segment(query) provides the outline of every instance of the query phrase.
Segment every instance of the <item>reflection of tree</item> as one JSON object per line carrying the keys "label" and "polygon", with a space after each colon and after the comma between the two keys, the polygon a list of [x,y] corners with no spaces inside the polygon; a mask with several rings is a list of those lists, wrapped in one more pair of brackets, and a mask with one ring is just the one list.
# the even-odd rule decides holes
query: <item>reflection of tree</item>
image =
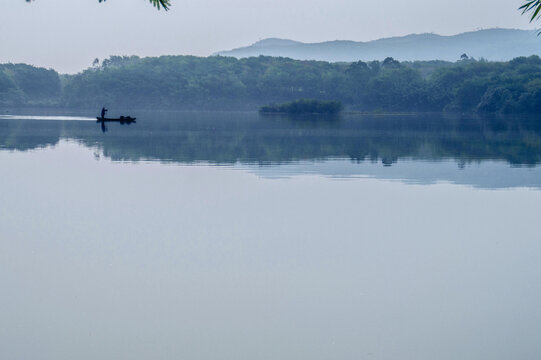
{"label": "reflection of tree", "polygon": [[59,121],[47,121],[39,120],[35,121],[15,120],[2,120],[0,123],[0,150],[4,149],[21,151],[32,150],[38,148],[42,148],[58,144],[63,126],[63,123]]}
{"label": "reflection of tree", "polygon": [[93,122],[63,122],[7,120],[0,121],[0,148],[22,150],[56,144],[61,137],[76,140],[93,148],[97,146],[105,156],[117,160],[135,161],[150,159],[168,162],[187,163],[206,161],[213,163],[228,164],[237,162],[278,163],[300,160],[318,160],[332,158],[348,158],[358,162],[375,161],[391,166],[399,160],[405,158],[429,160],[454,159],[463,165],[473,161],[494,160],[503,160],[516,165],[535,165],[541,163],[541,124],[533,119],[521,119],[445,118],[429,116],[390,117],[386,116],[346,116],[328,119],[320,115],[315,122],[306,118],[270,117],[261,117],[254,113],[176,113],[176,115],[137,116],[142,120],[134,126],[126,128],[112,123],[106,135],[101,132],[100,125]]}

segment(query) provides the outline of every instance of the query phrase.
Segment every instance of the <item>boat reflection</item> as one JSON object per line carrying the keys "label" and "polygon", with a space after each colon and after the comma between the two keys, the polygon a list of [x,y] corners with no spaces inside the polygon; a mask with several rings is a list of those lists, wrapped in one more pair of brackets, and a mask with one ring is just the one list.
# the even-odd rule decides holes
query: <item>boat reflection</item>
{"label": "boat reflection", "polygon": [[107,118],[102,116],[100,117],[96,117],[97,121],[95,122],[101,123],[101,129],[103,133],[107,132],[107,128],[105,124],[105,123],[110,122],[116,122],[121,124],[122,125],[126,124],[129,125],[133,123],[136,123],[136,119],[135,117],[125,116],[121,116],[118,118]]}

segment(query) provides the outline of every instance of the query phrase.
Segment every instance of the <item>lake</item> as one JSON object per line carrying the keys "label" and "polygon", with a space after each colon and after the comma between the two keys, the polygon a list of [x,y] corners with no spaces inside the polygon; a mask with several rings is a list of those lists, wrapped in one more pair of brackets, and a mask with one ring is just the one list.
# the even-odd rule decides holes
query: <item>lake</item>
{"label": "lake", "polygon": [[424,360],[535,359],[541,354],[541,283],[539,279],[541,251],[541,122],[533,118],[477,118],[436,114],[383,116],[346,114],[335,117],[265,117],[249,112],[182,112],[138,113],[136,125],[108,124],[105,133],[88,112],[22,110],[14,115],[0,115],[0,358],[13,360],[124,359],[341,359]]}

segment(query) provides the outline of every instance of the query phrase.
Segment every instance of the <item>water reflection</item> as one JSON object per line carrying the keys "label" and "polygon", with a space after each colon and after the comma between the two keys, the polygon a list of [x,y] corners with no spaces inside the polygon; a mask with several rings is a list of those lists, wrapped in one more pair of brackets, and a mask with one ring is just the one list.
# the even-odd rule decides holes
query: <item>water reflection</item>
{"label": "water reflection", "polygon": [[[0,191],[0,289],[0,359],[90,360],[97,359],[253,359],[468,359],[535,359],[541,352],[539,265],[541,224],[537,219],[541,190],[487,191],[456,185],[406,186],[402,182],[430,183],[443,180],[486,187],[540,186],[539,133],[534,122],[426,117],[373,117],[345,116],[332,120],[260,118],[255,114],[186,113],[143,117],[134,127],[112,124],[104,135],[95,122],[0,119],[0,161],[3,170]],[[343,178],[361,175],[402,181],[359,180],[335,181],[332,176]],[[283,180],[267,179],[309,173],[318,176],[296,176]],[[227,166],[184,166],[201,163]]]}
{"label": "water reflection", "polygon": [[[187,164],[203,162],[213,164],[242,164],[260,167],[326,161],[333,159],[349,159],[340,163],[341,169],[330,175],[353,174],[380,177],[381,167],[395,167],[400,162],[423,162],[425,171],[433,170],[440,171],[441,166],[429,168],[428,163],[441,162],[453,164],[453,170],[445,170],[441,176],[429,176],[433,181],[442,180],[455,181],[457,171],[473,164],[499,163],[502,169],[522,167],[535,169],[541,160],[541,122],[531,118],[479,118],[436,115],[384,116],[352,115],[330,118],[320,117],[316,118],[262,117],[255,113],[215,112],[175,112],[177,113],[138,114],[140,121],[135,127],[124,127],[116,123],[106,135],[92,123],[80,121],[34,120],[27,117],[19,119],[14,116],[0,120],[0,147],[9,150],[28,150],[56,144],[62,139],[75,140],[88,147],[97,148],[102,155],[115,161],[155,161]],[[535,180],[519,181],[506,181],[509,186],[539,186]],[[517,175],[521,180],[525,176],[538,178],[538,171],[522,172]],[[485,186],[476,179],[473,184]],[[290,166],[288,172],[296,167]]]}

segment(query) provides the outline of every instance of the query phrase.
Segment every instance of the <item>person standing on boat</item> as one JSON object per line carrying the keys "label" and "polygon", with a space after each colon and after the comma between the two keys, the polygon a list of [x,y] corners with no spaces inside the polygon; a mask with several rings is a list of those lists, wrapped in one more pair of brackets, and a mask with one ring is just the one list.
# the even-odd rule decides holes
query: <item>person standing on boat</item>
{"label": "person standing on boat", "polygon": [[104,106],[101,111],[101,117],[104,118],[106,113],[108,110],[108,108],[107,110]]}

